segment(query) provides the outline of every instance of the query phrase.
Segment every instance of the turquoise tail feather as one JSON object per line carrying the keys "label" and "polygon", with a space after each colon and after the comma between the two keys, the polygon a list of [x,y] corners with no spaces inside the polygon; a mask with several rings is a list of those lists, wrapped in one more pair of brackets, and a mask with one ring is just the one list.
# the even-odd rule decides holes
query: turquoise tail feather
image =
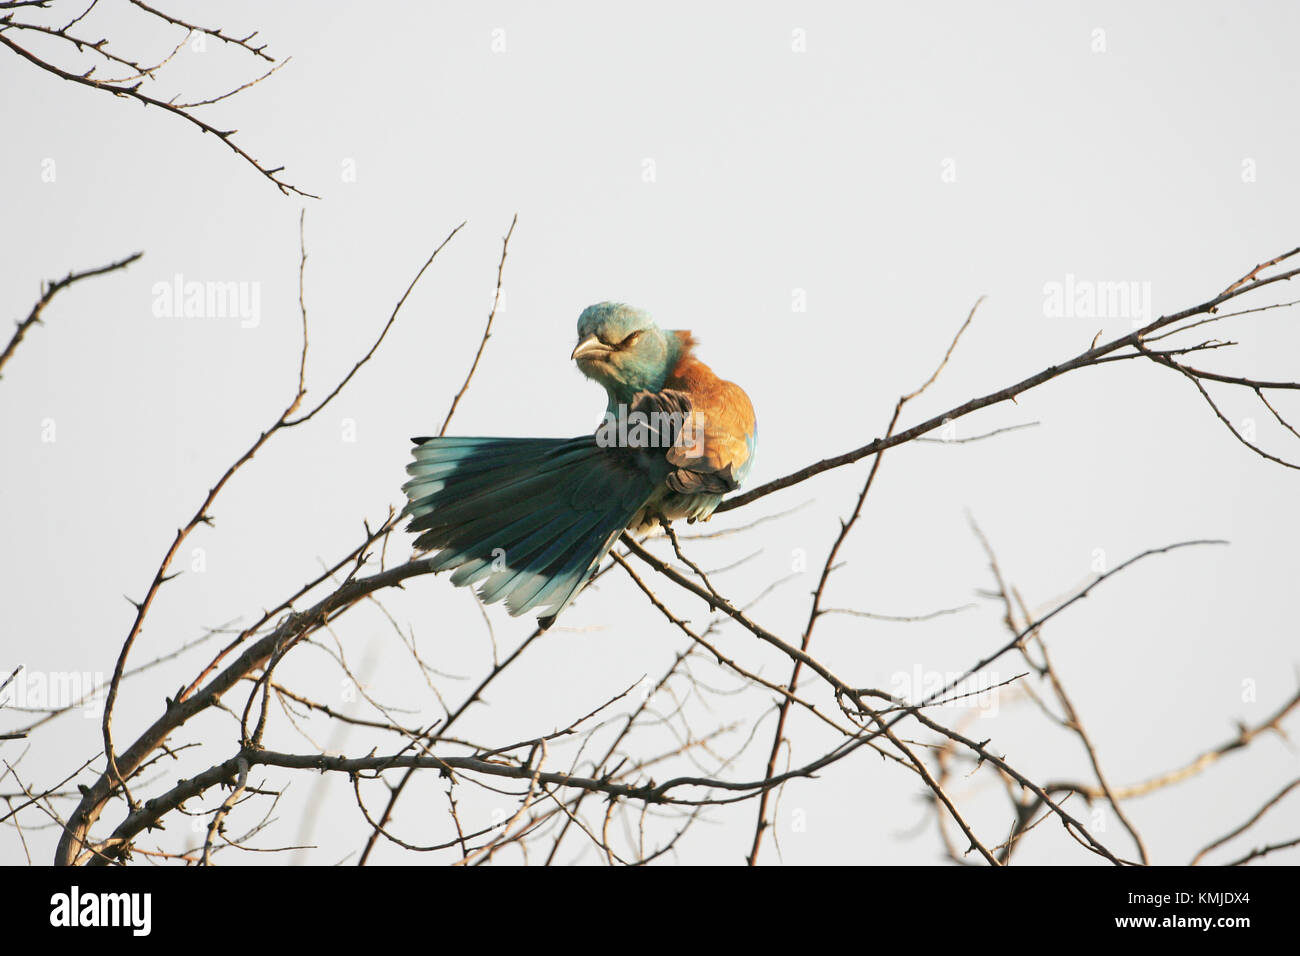
{"label": "turquoise tail feather", "polygon": [[436,438],[418,439],[413,462],[406,468],[413,477],[403,486],[409,499],[403,513],[411,518],[409,530],[419,533],[415,547],[439,552],[433,566],[438,570],[455,569],[451,581],[458,586],[479,585],[479,596],[486,602],[504,600],[509,613],[516,616],[539,607],[549,611],[539,621],[546,628],[584,586],[614,542],[654,493],[657,478],[643,461],[622,450],[598,446],[593,435],[572,439]]}

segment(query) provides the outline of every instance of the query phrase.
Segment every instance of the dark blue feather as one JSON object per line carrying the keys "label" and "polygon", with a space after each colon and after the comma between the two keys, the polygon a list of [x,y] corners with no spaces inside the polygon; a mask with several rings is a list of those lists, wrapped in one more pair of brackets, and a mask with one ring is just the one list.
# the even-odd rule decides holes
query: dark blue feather
{"label": "dark blue feather", "polygon": [[551,612],[542,622],[547,625],[579,590],[624,529],[651,497],[668,467],[632,450],[600,447],[592,435],[573,439],[420,438],[404,489],[410,499],[403,513],[411,517],[410,530],[419,533],[416,548],[440,551],[434,563],[436,570],[456,569],[451,579],[456,585],[478,584],[484,602],[504,600],[512,616],[543,606]]}

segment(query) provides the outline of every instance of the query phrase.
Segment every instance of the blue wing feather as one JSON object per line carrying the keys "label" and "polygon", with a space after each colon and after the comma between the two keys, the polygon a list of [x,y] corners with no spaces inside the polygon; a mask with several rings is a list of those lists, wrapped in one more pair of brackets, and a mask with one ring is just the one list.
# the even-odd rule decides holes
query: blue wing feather
{"label": "blue wing feather", "polygon": [[404,486],[409,499],[403,513],[411,518],[409,529],[418,533],[417,548],[440,551],[433,564],[437,570],[455,569],[451,579],[456,585],[478,584],[484,602],[503,600],[512,616],[543,606],[552,612],[541,620],[547,626],[584,584],[621,532],[650,498],[667,465],[656,467],[652,458],[622,449],[600,447],[592,435],[573,439],[430,438],[420,440],[408,470],[413,476]]}

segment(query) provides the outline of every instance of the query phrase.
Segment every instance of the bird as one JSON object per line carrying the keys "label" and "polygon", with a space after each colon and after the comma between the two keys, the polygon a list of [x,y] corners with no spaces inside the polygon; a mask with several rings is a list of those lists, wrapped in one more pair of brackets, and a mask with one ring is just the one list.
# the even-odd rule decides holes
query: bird
{"label": "bird", "polygon": [[540,608],[538,624],[545,631],[586,585],[623,531],[644,532],[676,519],[707,520],[725,496],[742,485],[753,464],[758,430],[751,400],[740,386],[720,378],[695,356],[696,340],[690,331],[661,330],[646,311],[619,302],[602,302],[583,309],[577,321],[578,340],[570,356],[581,373],[605,388],[606,413],[595,433],[572,438],[417,437],[403,490],[408,500],[403,510],[417,551],[432,552],[431,571],[452,570],[452,585],[475,586],[483,603],[503,601],[512,617]]}

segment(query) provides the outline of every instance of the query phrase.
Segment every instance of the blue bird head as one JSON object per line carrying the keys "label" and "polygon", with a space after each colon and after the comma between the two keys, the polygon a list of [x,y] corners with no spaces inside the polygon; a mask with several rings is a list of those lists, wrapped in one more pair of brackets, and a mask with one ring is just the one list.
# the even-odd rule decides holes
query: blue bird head
{"label": "blue bird head", "polygon": [[611,408],[620,403],[629,403],[638,391],[658,391],[681,357],[684,344],[675,333],[661,330],[646,312],[621,303],[604,302],[587,307],[579,317],[577,325],[578,343],[571,356],[582,373],[602,385],[608,393]]}

